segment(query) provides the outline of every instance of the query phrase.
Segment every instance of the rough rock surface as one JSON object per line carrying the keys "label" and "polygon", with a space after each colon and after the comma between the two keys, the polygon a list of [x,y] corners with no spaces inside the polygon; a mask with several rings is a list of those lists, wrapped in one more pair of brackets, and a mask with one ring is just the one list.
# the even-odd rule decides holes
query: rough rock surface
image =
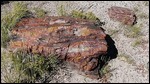
{"label": "rough rock surface", "polygon": [[21,20],[11,32],[14,38],[10,42],[10,49],[17,50],[23,49],[24,50],[33,53],[43,54],[43,55],[47,56],[50,54],[55,54],[61,59],[65,60],[70,63],[75,65],[80,70],[84,72],[93,71],[98,65],[98,59],[100,55],[106,54],[107,50],[107,43],[105,40],[106,34],[105,34],[103,29],[100,27],[95,26],[94,21],[90,21],[79,19],[67,17],[45,17],[43,18],[26,18]]}
{"label": "rough rock surface", "polygon": [[112,7],[108,9],[108,14],[110,18],[121,22],[127,25],[131,25],[135,24],[136,18],[136,17],[133,11],[127,8],[120,7],[114,6],[112,6]]}

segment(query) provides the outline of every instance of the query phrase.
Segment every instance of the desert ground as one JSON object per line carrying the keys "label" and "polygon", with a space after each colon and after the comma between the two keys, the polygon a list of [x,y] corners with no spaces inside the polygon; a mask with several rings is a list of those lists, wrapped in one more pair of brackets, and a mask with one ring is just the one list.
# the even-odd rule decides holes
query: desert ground
{"label": "desert ground", "polygon": [[[77,71],[64,64],[59,67],[57,73],[52,76],[51,79],[50,83],[100,83],[104,82],[109,83],[149,83],[149,2],[143,1],[23,1],[23,2],[28,4],[28,8],[30,9],[35,7],[39,7],[46,11],[49,16],[57,16],[57,7],[60,5],[64,5],[65,11],[69,12],[72,10],[81,10],[94,13],[100,20],[100,21],[105,22],[105,25],[101,26],[105,29],[105,33],[109,35],[113,40],[118,51],[118,56],[113,59],[109,61],[107,66],[108,68],[107,72],[103,78],[96,80],[98,79],[91,79],[87,77],[81,75],[77,73]],[[108,15],[108,8],[113,7],[111,6],[116,6],[128,8],[134,11],[137,17],[137,23],[135,24],[140,30],[140,34],[137,34],[137,37],[129,37],[128,34],[132,32],[130,30],[128,31],[128,26],[124,25],[117,21],[111,20]],[[1,5],[1,17],[6,14],[3,12],[6,10],[11,10],[12,2],[9,3]],[[1,82],[4,82],[2,73],[6,73],[5,72],[1,67]],[[5,49],[1,47],[1,53],[6,50]],[[1,63],[2,65],[2,60]]]}

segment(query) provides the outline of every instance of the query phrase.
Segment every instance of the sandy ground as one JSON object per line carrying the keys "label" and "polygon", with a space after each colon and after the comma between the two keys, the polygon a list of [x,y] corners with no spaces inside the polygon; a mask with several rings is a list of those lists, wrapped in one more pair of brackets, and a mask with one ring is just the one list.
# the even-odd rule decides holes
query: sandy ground
{"label": "sandy ground", "polygon": [[[115,41],[115,45],[118,51],[118,55],[117,58],[111,60],[108,65],[110,66],[110,70],[109,75],[106,76],[106,78],[95,80],[85,77],[81,75],[77,74],[77,71],[72,69],[67,66],[61,67],[60,68],[58,72],[53,78],[54,79],[50,82],[69,83],[99,83],[103,82],[118,83],[148,83],[149,81],[149,5],[147,6],[144,1],[71,1],[67,2],[67,1],[62,2],[58,1],[25,1],[23,2],[28,3],[28,7],[31,8],[35,7],[39,7],[47,11],[49,15],[57,15],[57,7],[62,4],[63,4],[66,10],[66,11],[70,12],[72,10],[79,10],[90,11],[94,13],[100,20],[105,22],[105,24],[103,27],[106,31],[107,34],[111,34],[111,30],[119,30],[119,32],[111,36],[114,41]],[[136,47],[131,46],[132,44],[137,38],[131,38],[127,37],[124,35],[124,31],[126,27],[118,22],[114,21],[109,18],[106,10],[112,6],[116,6],[125,7],[134,10],[137,16],[137,25],[140,25],[142,36],[141,37],[144,41],[145,42]],[[8,10],[11,8],[11,4],[12,3],[1,6],[1,13],[2,15],[4,10]],[[147,15],[147,18],[143,18],[139,16],[143,13],[143,14]],[[121,55],[124,54],[128,56],[128,59],[124,56]]]}

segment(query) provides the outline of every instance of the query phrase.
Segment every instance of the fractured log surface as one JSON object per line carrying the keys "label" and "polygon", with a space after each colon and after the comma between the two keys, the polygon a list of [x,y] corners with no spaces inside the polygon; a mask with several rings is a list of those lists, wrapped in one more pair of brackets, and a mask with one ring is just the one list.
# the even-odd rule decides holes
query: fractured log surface
{"label": "fractured log surface", "polygon": [[31,53],[35,53],[42,54],[46,56],[50,54],[55,54],[60,57],[59,58],[71,63],[72,63],[77,66],[80,70],[85,71],[91,71],[95,69],[98,65],[98,57],[101,55],[106,54],[107,50],[107,43],[105,40],[106,35],[101,27],[99,27],[95,26],[94,21],[90,21],[79,19],[67,17],[45,17],[43,18],[26,18],[17,23],[16,27],[11,31],[12,35],[16,37],[16,38],[10,41],[9,44],[10,49],[15,50],[20,50],[22,49]]}

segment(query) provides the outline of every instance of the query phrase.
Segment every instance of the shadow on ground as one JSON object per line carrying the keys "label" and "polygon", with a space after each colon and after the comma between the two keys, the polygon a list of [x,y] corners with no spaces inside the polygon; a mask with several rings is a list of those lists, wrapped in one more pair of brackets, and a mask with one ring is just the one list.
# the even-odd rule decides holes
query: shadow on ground
{"label": "shadow on ground", "polygon": [[[105,39],[106,39],[108,47],[107,54],[99,57],[99,70],[103,69],[103,66],[104,68],[107,64],[108,66],[108,62],[111,60],[116,58],[118,53],[118,51],[115,45],[115,43],[111,37],[107,34]],[[103,76],[101,75],[103,74],[99,73],[100,78]],[[103,57],[103,58],[102,59],[102,57]]]}

